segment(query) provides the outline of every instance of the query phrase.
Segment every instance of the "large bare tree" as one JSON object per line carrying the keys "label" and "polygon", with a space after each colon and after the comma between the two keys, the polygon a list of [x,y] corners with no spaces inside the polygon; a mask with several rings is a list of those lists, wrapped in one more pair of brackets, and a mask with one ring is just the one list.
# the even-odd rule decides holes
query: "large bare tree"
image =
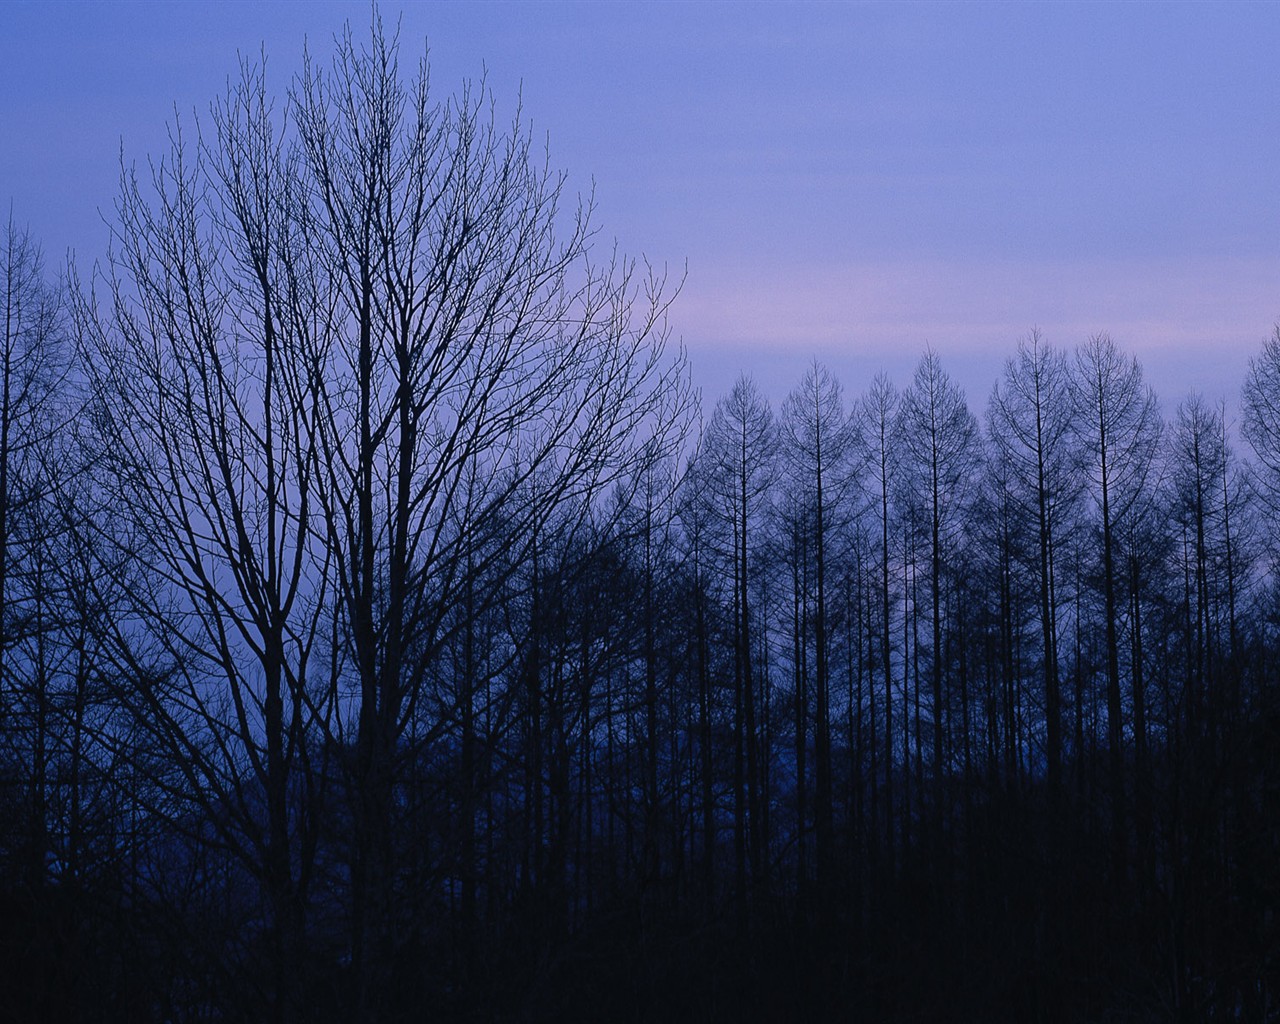
{"label": "large bare tree", "polygon": [[[519,112],[504,124],[483,85],[437,100],[424,61],[403,72],[398,44],[375,17],[367,39],[343,33],[328,67],[309,57],[283,100],[272,100],[262,68],[249,63],[192,142],[175,124],[172,149],[145,181],[126,171],[115,231],[115,257],[79,310],[102,446],[120,513],[144,526],[152,577],[133,593],[134,619],[118,626],[117,648],[142,716],[186,773],[189,788],[260,880],[271,907],[276,1016],[285,1017],[315,852],[316,800],[333,773],[320,761],[336,755],[348,788],[353,1013],[373,1021],[384,1011],[406,931],[397,912],[396,788],[417,745],[431,743],[454,719],[443,714],[423,729],[424,682],[456,630],[462,603],[479,613],[498,599],[549,519],[585,518],[606,492],[676,446],[688,398],[682,359],[666,351],[669,292],[662,275],[612,254],[596,260],[591,202],[566,203],[564,175],[552,170]],[[500,534],[502,546],[473,543]]]}

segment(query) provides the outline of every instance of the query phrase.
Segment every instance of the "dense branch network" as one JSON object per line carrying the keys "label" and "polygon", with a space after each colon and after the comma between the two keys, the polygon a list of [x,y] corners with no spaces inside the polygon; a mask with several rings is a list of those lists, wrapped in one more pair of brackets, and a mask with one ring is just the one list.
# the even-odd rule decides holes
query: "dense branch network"
{"label": "dense branch network", "polygon": [[1238,458],[1225,409],[1190,394],[1166,421],[1138,363],[1104,334],[1064,351],[1035,331],[1017,345],[979,418],[931,348],[904,389],[878,376],[854,399],[815,361],[776,412],[757,383],[741,377],[695,434],[688,371],[665,323],[674,291],[661,272],[596,247],[591,199],[572,204],[520,114],[504,125],[483,85],[438,100],[423,63],[407,75],[377,18],[367,41],[343,35],[328,66],[309,58],[281,99],[249,62],[199,124],[175,126],[164,158],[123,172],[110,259],[84,281],[51,282],[34,243],[9,221],[0,250],[0,850],[5,989],[20,1019],[602,1019],[632,1017],[701,1020],[828,1018],[850,1004],[880,1015],[1097,1019],[1121,1005],[1191,1019],[1263,1019],[1277,1003],[1275,764],[1280,448],[1280,331],[1262,346],[1245,379],[1240,433],[1256,461]]}

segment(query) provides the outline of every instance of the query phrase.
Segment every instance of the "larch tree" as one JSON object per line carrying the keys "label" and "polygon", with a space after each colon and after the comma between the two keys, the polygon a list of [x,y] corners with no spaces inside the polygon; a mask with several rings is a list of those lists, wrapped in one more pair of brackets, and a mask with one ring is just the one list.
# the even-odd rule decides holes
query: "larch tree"
{"label": "larch tree", "polygon": [[1280,323],[1256,355],[1251,358],[1242,393],[1243,417],[1241,431],[1259,463],[1256,475],[1259,495],[1274,514],[1280,511]]}
{"label": "larch tree", "polygon": [[[837,599],[833,568],[836,542],[848,510],[852,505],[852,423],[846,414],[840,385],[827,369],[815,361],[783,404],[780,425],[783,472],[793,498],[798,499],[798,526],[809,541],[794,556],[810,554],[813,568],[812,588],[797,588],[802,600],[811,608],[813,660],[813,689],[815,828],[819,888],[829,886],[833,867],[833,801],[831,716],[832,609]],[[797,717],[798,729],[807,710],[802,707]]]}
{"label": "larch tree", "polygon": [[[905,468],[924,516],[928,550],[931,624],[932,768],[936,787],[935,799],[941,800],[941,784],[946,771],[944,759],[944,736],[946,728],[943,684],[947,654],[943,624],[944,576],[955,560],[955,546],[960,543],[965,511],[971,496],[979,454],[977,425],[962,392],[943,369],[938,355],[930,348],[918,364],[911,386],[903,393],[899,415]],[[941,824],[941,803],[934,808]]]}
{"label": "larch tree", "polygon": [[683,477],[677,507],[683,545],[682,550],[691,592],[691,634],[689,642],[697,685],[698,789],[696,802],[700,815],[700,872],[704,903],[708,913],[714,906],[716,887],[716,851],[718,843],[715,725],[719,704],[712,663],[712,642],[715,553],[713,533],[716,525],[716,508],[707,499],[710,483],[706,475],[708,460],[699,441],[690,458]]}
{"label": "larch tree", "polygon": [[1057,571],[1061,571],[1059,545],[1081,491],[1081,474],[1074,446],[1076,411],[1065,354],[1045,343],[1037,330],[1019,344],[1015,356],[1006,362],[1002,381],[995,386],[988,409],[988,434],[996,455],[1009,470],[1011,497],[1018,515],[1032,525],[1035,538],[1035,561],[1030,567],[1037,586],[1046,727],[1047,776],[1052,794],[1059,795],[1062,758],[1062,708]]}
{"label": "larch tree", "polygon": [[[855,435],[860,443],[860,460],[870,488],[876,528],[877,613],[879,648],[877,663],[880,668],[884,707],[884,785],[885,827],[891,853],[895,845],[893,742],[894,733],[892,611],[890,584],[891,574],[890,530],[893,522],[890,507],[894,461],[894,426],[899,396],[891,381],[883,374],[878,374],[860,401],[856,412],[859,428]],[[904,664],[902,693],[905,701],[905,668]]]}
{"label": "larch tree", "polygon": [[1155,394],[1143,381],[1141,368],[1136,359],[1126,358],[1108,335],[1099,333],[1077,350],[1071,383],[1080,411],[1078,438],[1089,458],[1088,466],[1098,518],[1106,675],[1107,732],[1112,820],[1113,864],[1118,873],[1123,873],[1126,836],[1120,637],[1121,566],[1118,562],[1121,529],[1143,495],[1163,429]]}
{"label": "larch tree", "polygon": [[740,376],[729,395],[718,402],[706,429],[702,454],[705,487],[704,498],[716,512],[722,540],[721,568],[731,587],[734,681],[734,837],[737,898],[746,903],[749,862],[751,882],[759,882],[763,874],[766,843],[760,759],[762,755],[755,679],[759,671],[753,637],[755,626],[752,582],[756,571],[755,561],[770,489],[777,469],[777,424],[769,405],[752,380]]}

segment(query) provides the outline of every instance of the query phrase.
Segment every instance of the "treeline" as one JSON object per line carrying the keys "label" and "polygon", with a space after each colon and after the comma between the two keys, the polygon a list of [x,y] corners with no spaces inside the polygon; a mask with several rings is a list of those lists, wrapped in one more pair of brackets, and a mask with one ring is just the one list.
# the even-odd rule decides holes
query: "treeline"
{"label": "treeline", "polygon": [[11,217],[0,253],[5,316],[0,403],[0,1009],[21,1020],[1268,1020],[1280,1002],[1280,708],[1276,514],[1280,500],[1280,330],[1250,363],[1238,429],[1195,393],[1164,414],[1135,362],[1105,335],[1061,351],[1034,333],[1018,345],[978,420],[932,350],[902,389],[881,376],[852,397],[816,362],[778,410],[744,377],[698,427],[682,353],[669,347],[663,277],[594,248],[590,203],[573,208],[520,119],[504,127],[480,89],[437,100],[376,23],[368,42],[340,38],[330,67],[309,62],[274,103],[261,68],[247,63],[201,126],[174,125],[172,151],[142,175],[126,166],[106,264],[56,281]]}

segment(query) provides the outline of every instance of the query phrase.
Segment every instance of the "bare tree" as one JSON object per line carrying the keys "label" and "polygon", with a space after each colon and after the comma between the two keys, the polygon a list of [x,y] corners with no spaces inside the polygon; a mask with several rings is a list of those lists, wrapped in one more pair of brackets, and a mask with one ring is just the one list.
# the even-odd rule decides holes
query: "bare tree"
{"label": "bare tree", "polygon": [[[687,398],[682,362],[667,355],[664,319],[669,298],[662,277],[616,257],[599,266],[591,256],[591,204],[563,211],[565,177],[550,170],[519,115],[503,129],[484,90],[468,88],[442,103],[431,98],[425,61],[407,83],[398,66],[398,47],[376,23],[364,47],[346,33],[327,72],[309,61],[291,98],[298,125],[299,166],[309,188],[303,231],[334,295],[309,342],[306,361],[317,391],[316,482],[356,693],[353,735],[355,955],[360,1014],[370,1020],[395,954],[394,790],[406,722],[416,699],[423,664],[446,639],[447,613],[464,591],[469,534],[500,526],[508,549],[531,552],[554,509],[581,516],[640,462],[661,457],[676,442]],[[474,478],[488,479],[486,488],[463,487]],[[469,596],[483,608],[490,596]]]}
{"label": "bare tree", "polygon": [[[798,515],[797,526],[809,543],[794,553],[797,562],[811,551],[813,570],[812,589],[796,587],[798,596],[808,607],[804,616],[797,616],[797,639],[807,643],[799,624],[802,618],[812,620],[814,667],[815,832],[819,887],[829,886],[833,867],[833,794],[831,742],[831,620],[835,597],[832,579],[833,542],[853,503],[852,426],[844,408],[840,385],[828,370],[815,361],[784,403],[780,422],[785,474]],[[808,712],[797,688],[798,757],[803,757],[803,720]],[[797,673],[800,685],[806,673]],[[804,779],[797,780],[803,793]]]}
{"label": "bare tree", "polygon": [[1097,334],[1077,351],[1072,384],[1080,410],[1080,439],[1090,457],[1089,471],[1096,488],[1094,495],[1099,515],[1107,689],[1107,713],[1114,867],[1123,873],[1126,841],[1123,757],[1123,711],[1119,643],[1120,566],[1116,563],[1119,528],[1133,511],[1144,491],[1163,427],[1154,392],[1143,383],[1141,369],[1136,359],[1126,359],[1108,335]]}
{"label": "bare tree", "polygon": [[62,421],[59,414],[60,386],[66,374],[64,295],[46,279],[42,254],[36,242],[16,224],[11,210],[0,237],[0,296],[3,334],[0,338],[0,716],[12,668],[6,664],[6,651],[28,629],[28,601],[22,591],[22,568],[29,554],[28,527],[42,516],[38,508],[46,494],[40,478],[46,450]]}
{"label": "bare tree", "polygon": [[1234,711],[1226,699],[1236,691],[1235,671],[1228,661],[1237,644],[1235,617],[1236,570],[1240,555],[1231,532],[1231,510],[1240,489],[1232,470],[1222,410],[1209,407],[1198,393],[1192,393],[1179,405],[1170,433],[1170,472],[1176,521],[1189,535],[1188,575],[1191,581],[1188,612],[1193,624],[1188,639],[1189,658],[1187,713],[1214,732],[1222,728],[1224,716]]}
{"label": "bare tree", "polygon": [[911,387],[904,392],[899,414],[902,427],[900,438],[910,482],[927,517],[931,619],[931,661],[934,782],[940,786],[945,771],[944,756],[943,682],[946,653],[944,648],[943,611],[944,572],[954,560],[966,504],[970,500],[978,453],[976,421],[965,403],[964,395],[942,368],[938,355],[930,348],[918,364]]}
{"label": "bare tree", "polygon": [[1012,500],[1020,516],[1033,523],[1036,540],[1036,561],[1031,568],[1037,583],[1043,667],[1049,789],[1058,796],[1062,757],[1062,712],[1056,571],[1061,539],[1081,490],[1081,479],[1073,448],[1076,413],[1065,354],[1045,344],[1037,330],[1027,340],[1019,343],[1016,355],[1005,363],[1003,390],[998,382],[993,391],[988,414],[988,433],[997,457],[1009,468]]}
{"label": "bare tree", "polygon": [[735,754],[734,758],[735,852],[737,895],[741,902],[746,898],[748,860],[753,881],[760,881],[764,868],[763,797],[761,782],[761,751],[755,678],[758,672],[752,634],[755,628],[752,581],[768,491],[776,473],[777,427],[771,409],[752,380],[740,376],[729,395],[718,401],[706,430],[703,448],[705,499],[715,511],[722,531],[721,567],[730,588],[733,629]]}
{"label": "bare tree", "polygon": [[[118,625],[117,648],[155,737],[185,767],[190,789],[263,883],[273,908],[278,1016],[289,1014],[288,983],[317,840],[312,803],[330,773],[312,760],[342,750],[350,789],[354,1013],[371,1021],[383,1010],[404,932],[396,908],[396,785],[416,752],[452,726],[452,712],[422,726],[423,682],[462,626],[499,600],[550,520],[585,519],[611,489],[675,447],[689,400],[682,360],[666,353],[666,288],[661,276],[615,256],[598,266],[591,253],[591,203],[563,211],[564,178],[539,157],[520,114],[504,129],[482,87],[439,102],[430,95],[425,60],[410,80],[400,73],[398,47],[375,18],[366,44],[344,33],[328,70],[308,59],[281,109],[273,106],[261,68],[247,65],[194,148],[175,126],[170,157],[154,166],[149,189],[126,172],[111,269],[99,282],[109,302],[82,296],[79,319],[106,464],[120,509],[143,528],[155,573],[144,590],[133,589],[134,625]],[[502,546],[475,542],[501,534]]]}
{"label": "bare tree", "polygon": [[0,232],[0,470],[0,773],[17,791],[0,794],[21,806],[12,821],[18,862],[12,874],[36,894],[44,887],[48,876],[48,858],[54,854],[48,808],[51,774],[60,740],[55,695],[60,685],[58,627],[61,620],[56,553],[62,532],[55,494],[72,462],[59,458],[70,403],[66,383],[69,363],[63,288],[47,278],[41,251],[29,234],[18,227],[11,212]]}
{"label": "bare tree", "polygon": [[211,107],[212,134],[193,147],[175,124],[169,156],[152,165],[149,183],[125,169],[114,231],[115,253],[96,285],[105,295],[80,294],[77,319],[105,483],[118,514],[137,527],[127,538],[144,546],[127,554],[151,566],[144,576],[122,575],[114,581],[128,596],[129,614],[113,623],[123,694],[152,743],[183,769],[186,793],[262,886],[270,911],[270,1001],[276,1020],[296,1014],[296,975],[317,826],[314,803],[320,776],[312,763],[335,694],[322,666],[328,554],[317,540],[315,486],[317,397],[303,345],[321,298],[305,260],[305,238],[297,219],[305,195],[261,68],[246,64],[224,99]]}
{"label": "bare tree", "polygon": [[1280,508],[1280,323],[1264,343],[1261,352],[1251,359],[1242,394],[1243,402],[1242,433],[1252,448],[1260,464],[1259,478],[1260,494],[1274,512]]}
{"label": "bare tree", "polygon": [[[890,546],[890,506],[894,455],[893,430],[898,400],[897,391],[886,376],[878,374],[859,404],[857,413],[860,428],[855,435],[861,443],[861,459],[867,469],[878,528],[878,567],[879,665],[881,670],[884,707],[884,736],[886,833],[892,854],[895,843],[893,747],[893,645],[891,639]],[[902,691],[905,700],[905,665]]]}
{"label": "bare tree", "polygon": [[714,608],[711,599],[716,590],[713,583],[715,510],[708,498],[710,482],[706,477],[707,459],[699,442],[688,463],[681,485],[678,508],[683,540],[683,549],[691,588],[692,616],[690,643],[697,680],[698,779],[701,819],[701,880],[704,891],[704,908],[710,913],[716,893],[715,869],[718,832],[716,799],[715,750],[713,728],[719,704],[713,680],[711,632]]}

